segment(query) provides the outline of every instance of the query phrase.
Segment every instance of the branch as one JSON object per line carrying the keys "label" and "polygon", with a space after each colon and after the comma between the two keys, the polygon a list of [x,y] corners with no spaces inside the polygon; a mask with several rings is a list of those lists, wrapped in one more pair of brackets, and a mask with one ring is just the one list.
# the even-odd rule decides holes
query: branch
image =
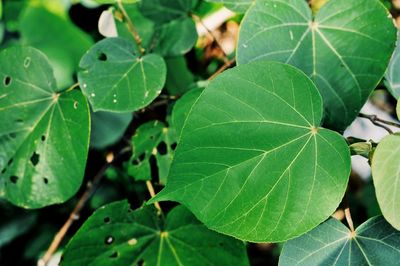
{"label": "branch", "polygon": [[393,131],[389,128],[386,126],[381,124],[384,124],[395,127],[400,128],[400,124],[393,122],[381,119],[375,115],[369,115],[361,113],[360,112],[359,117],[364,118],[369,120],[375,125],[384,129],[390,133],[391,134],[393,134]]}
{"label": "branch", "polygon": [[52,242],[47,250],[45,254],[38,262],[38,266],[44,266],[48,263],[52,256],[57,250],[59,246],[72,224],[77,220],[79,220],[80,214],[81,211],[87,202],[96,190],[98,185],[103,177],[107,169],[118,159],[132,148],[128,147],[119,152],[115,157],[111,153],[107,158],[107,162],[99,171],[95,176],[92,181],[89,181],[86,186],[86,189],[73,210],[70,214],[67,220],[55,236]]}
{"label": "branch", "polygon": [[126,11],[121,1],[122,0],[117,0],[117,3],[119,8],[122,13],[123,17],[124,17],[127,24],[128,29],[131,33],[137,45],[139,50],[142,55],[144,54],[145,50],[142,46],[142,40],[139,35],[139,34],[134,25],[132,21]]}
{"label": "branch", "polygon": [[235,59],[232,59],[228,61],[220,68],[211,76],[206,80],[210,81],[214,79],[214,78],[227,69],[233,65],[236,61]]}

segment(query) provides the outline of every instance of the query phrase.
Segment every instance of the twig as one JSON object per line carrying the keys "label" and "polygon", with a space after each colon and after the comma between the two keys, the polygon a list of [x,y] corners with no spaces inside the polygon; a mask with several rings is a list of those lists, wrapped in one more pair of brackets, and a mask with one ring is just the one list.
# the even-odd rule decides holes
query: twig
{"label": "twig", "polygon": [[99,171],[95,176],[92,181],[89,181],[86,186],[86,189],[71,213],[70,214],[68,219],[57,233],[45,254],[38,262],[38,266],[44,266],[48,263],[52,256],[57,250],[60,244],[64,238],[69,229],[74,222],[79,219],[81,211],[87,202],[96,190],[97,187],[104,175],[106,171],[112,164],[114,162],[127,152],[132,148],[128,147],[119,152],[116,156],[107,156],[107,162]]}
{"label": "twig", "polygon": [[215,35],[213,33],[205,24],[200,17],[195,14],[191,14],[192,18],[200,23],[202,26],[207,32],[212,39],[212,40],[218,47],[222,52],[223,53],[223,57],[224,63],[227,63],[229,60],[227,55],[222,46],[219,42]]}
{"label": "twig", "polygon": [[395,127],[400,128],[400,124],[393,122],[381,119],[375,115],[369,115],[361,113],[360,112],[359,117],[364,118],[369,120],[375,125],[384,129],[390,133],[391,134],[393,134],[393,132],[391,129],[384,125],[381,124],[384,124],[389,125]]}
{"label": "twig", "polygon": [[[155,191],[153,186],[151,182],[152,181],[146,181],[146,185],[148,190],[151,197],[152,199],[155,195]],[[154,205],[157,209],[159,214],[163,213],[162,212],[161,206],[160,206],[159,202],[154,202]]]}
{"label": "twig", "polygon": [[232,66],[235,62],[235,59],[232,59],[228,61],[212,75],[206,80],[211,81],[213,79],[228,68]]}
{"label": "twig", "polygon": [[128,29],[131,33],[137,45],[139,50],[142,55],[144,54],[145,50],[142,46],[142,40],[139,35],[139,34],[134,25],[132,21],[126,11],[121,1],[122,0],[117,0],[117,2],[118,6],[124,17],[127,24]]}

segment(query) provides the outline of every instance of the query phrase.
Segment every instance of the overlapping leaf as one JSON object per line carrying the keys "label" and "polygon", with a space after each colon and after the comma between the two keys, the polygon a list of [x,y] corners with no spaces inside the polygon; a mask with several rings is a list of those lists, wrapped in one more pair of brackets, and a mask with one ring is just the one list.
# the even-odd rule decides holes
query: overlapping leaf
{"label": "overlapping leaf", "polygon": [[325,117],[324,124],[331,128],[338,130],[344,130],[354,119],[372,91],[376,86],[385,72],[395,44],[395,29],[390,15],[379,0],[366,1],[362,0],[340,0],[330,1],[323,6],[314,17],[306,1],[298,0],[258,0],[248,11],[242,23],[237,50],[237,62],[242,64],[261,59],[279,61],[291,64],[299,68],[309,76],[314,81],[323,97],[325,110]]}
{"label": "overlapping leaf", "polygon": [[244,13],[251,5],[255,0],[206,0],[209,2],[219,3],[223,3],[225,6],[234,11],[240,13]]}
{"label": "overlapping leaf", "polygon": [[378,202],[383,215],[392,226],[400,230],[400,217],[399,213],[400,209],[400,135],[390,135],[383,139],[379,144],[374,153],[372,160],[372,174]]}
{"label": "overlapping leaf", "polygon": [[387,223],[383,217],[379,216],[369,220],[356,229],[357,230],[353,233],[339,221],[333,218],[330,219],[310,232],[296,239],[288,241],[284,246],[279,261],[279,265],[359,265],[396,265],[400,254],[400,232],[396,230]]}
{"label": "overlapping leaf", "polygon": [[92,106],[94,111],[106,110],[104,111],[125,112],[134,111],[144,107],[151,103],[160,93],[165,83],[166,75],[166,67],[163,58],[155,54],[150,54],[142,56],[137,54],[134,44],[126,39],[118,38],[108,38],[99,42],[90,49],[81,60],[80,65],[82,69],[78,74],[78,78],[84,93],[88,98]]}
{"label": "overlapping leaf", "polygon": [[36,49],[30,48],[13,47],[5,50],[0,54],[1,74],[0,95],[0,115],[1,119],[0,130],[0,194],[15,204],[27,208],[37,208],[63,202],[75,194],[81,183],[84,174],[89,142],[89,114],[86,100],[80,92],[76,91],[61,94],[57,87],[53,72],[46,57]]}
{"label": "overlapping leaf", "polygon": [[342,137],[336,133],[319,127],[322,117],[322,104],[320,95],[312,82],[300,71],[290,66],[275,62],[257,61],[225,72],[211,82],[194,105],[185,123],[169,174],[166,188],[153,200],[173,200],[184,204],[209,228],[242,239],[257,242],[271,242],[287,240],[310,230],[326,219],[335,210],[342,198],[346,187],[350,170],[350,156],[348,147]]}
{"label": "overlapping leaf", "polygon": [[130,212],[129,204],[125,201],[110,204],[97,210],[82,227],[67,246],[61,266],[72,265],[76,266],[85,265],[106,265],[121,266],[142,264],[150,266],[157,265],[170,266],[174,265],[191,266],[216,265],[214,266],[248,265],[244,243],[211,231],[195,219],[193,215],[181,206],[176,207],[168,214],[165,223],[157,216],[153,207],[146,207]]}
{"label": "overlapping leaf", "polygon": [[390,63],[385,76],[386,85],[392,94],[396,99],[400,97],[400,32],[398,32],[397,37],[397,46],[393,55],[392,56]]}
{"label": "overlapping leaf", "polygon": [[180,0],[176,1],[166,0],[147,0],[140,3],[140,9],[143,14],[147,17],[158,23],[165,23],[170,21],[188,16],[190,11],[194,9],[198,3],[198,0]]}

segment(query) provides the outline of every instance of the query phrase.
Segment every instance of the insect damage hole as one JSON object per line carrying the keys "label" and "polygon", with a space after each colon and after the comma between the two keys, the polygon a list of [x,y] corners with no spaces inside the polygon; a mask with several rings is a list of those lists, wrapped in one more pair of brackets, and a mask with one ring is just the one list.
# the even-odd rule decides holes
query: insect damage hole
{"label": "insect damage hole", "polygon": [[5,76],[3,80],[4,87],[5,86],[9,86],[11,84],[12,78],[9,76]]}
{"label": "insect damage hole", "polygon": [[19,178],[20,177],[14,176],[10,176],[10,178],[9,178],[12,183],[15,184],[18,182]]}
{"label": "insect damage hole", "polygon": [[111,258],[117,258],[119,255],[119,253],[115,251],[116,252],[114,252],[108,257]]}
{"label": "insect damage hole", "polygon": [[49,181],[48,178],[44,177],[43,180],[44,184],[46,184],[47,185]]}
{"label": "insect damage hole", "polygon": [[39,163],[40,157],[40,155],[38,153],[34,152],[33,153],[30,159],[30,160],[33,165],[34,166],[35,166]]}
{"label": "insect damage hole", "polygon": [[167,154],[167,146],[165,142],[163,141],[162,141],[158,144],[157,149],[157,150],[160,155],[163,155]]}
{"label": "insect damage hole", "polygon": [[98,60],[102,61],[106,61],[107,59],[107,55],[105,53],[101,52],[100,54],[99,52],[98,59]]}

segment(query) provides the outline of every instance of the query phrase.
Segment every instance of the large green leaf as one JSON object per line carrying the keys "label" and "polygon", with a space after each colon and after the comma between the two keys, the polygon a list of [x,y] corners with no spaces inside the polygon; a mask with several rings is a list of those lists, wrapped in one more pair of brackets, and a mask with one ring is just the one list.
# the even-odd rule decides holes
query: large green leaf
{"label": "large green leaf", "polygon": [[280,256],[279,265],[355,265],[359,266],[366,265],[397,265],[400,254],[400,232],[397,231],[386,222],[383,217],[379,216],[369,220],[357,228],[355,232],[353,233],[339,221],[333,218],[330,219],[310,232],[298,238],[285,243],[284,247]]}
{"label": "large green leaf", "polygon": [[212,229],[245,240],[257,242],[277,242],[292,238],[312,229],[327,218],[336,209],[342,198],[347,184],[350,170],[350,157],[349,150],[343,137],[334,132],[319,127],[322,117],[322,100],[312,81],[300,71],[290,66],[275,62],[257,61],[225,72],[210,83],[195,104],[185,123],[169,174],[166,187],[154,200],[174,200],[186,205],[199,219]]}
{"label": "large green leaf", "polygon": [[392,56],[388,69],[385,76],[387,86],[390,91],[395,98],[399,98],[400,96],[400,32],[398,32],[397,37],[397,46],[393,55]]}
{"label": "large green leaf", "polygon": [[213,265],[217,266],[248,265],[244,243],[211,231],[194,218],[195,217],[183,207],[179,206],[169,212],[164,223],[157,215],[153,207],[144,207],[131,212],[127,201],[122,201],[107,205],[97,210],[82,227],[69,243],[63,257],[62,265],[86,266],[91,265],[106,265],[121,266],[131,265],[194,266]]}
{"label": "large green leaf", "polygon": [[251,5],[255,0],[207,0],[205,1],[217,3],[222,3],[227,7],[232,10],[239,13],[244,13]]}
{"label": "large green leaf", "polygon": [[383,215],[390,224],[399,230],[400,230],[400,214],[399,216],[400,208],[400,135],[390,135],[383,139],[379,144],[374,153],[372,160],[372,174],[378,202]]}
{"label": "large green leaf", "polygon": [[1,119],[0,130],[0,194],[15,204],[27,208],[37,208],[56,203],[63,202],[75,194],[81,183],[84,173],[88,150],[90,121],[87,102],[79,91],[73,91],[66,93],[61,93],[56,84],[52,69],[45,55],[33,48],[14,47],[4,50],[0,55],[1,74],[0,95],[0,115]]}
{"label": "large green leaf", "polygon": [[193,74],[188,67],[185,57],[181,56],[166,58],[167,70],[166,88],[169,94],[174,95],[181,95],[188,91],[195,80],[195,78]]}
{"label": "large green leaf", "polygon": [[177,19],[188,16],[190,11],[192,11],[196,6],[199,0],[180,0],[176,1],[166,0],[147,0],[141,2],[140,5],[141,12],[147,17],[158,23],[165,23]]}
{"label": "large green leaf", "polygon": [[82,56],[91,46],[93,42],[89,36],[75,25],[69,20],[53,13],[42,7],[29,6],[22,12],[20,20],[20,30],[23,44],[35,47],[47,55],[54,70],[55,77],[60,88],[65,88],[74,83],[73,76],[78,69],[79,60]]}
{"label": "large green leaf", "polygon": [[313,80],[323,97],[325,110],[324,124],[333,129],[344,130],[354,119],[372,91],[376,86],[385,72],[394,47],[396,34],[392,19],[384,6],[377,0],[340,0],[330,1],[324,5],[314,17],[306,2],[302,0],[258,0],[248,11],[242,23],[237,51],[237,62],[242,64],[261,59],[279,61],[291,64],[299,68]]}
{"label": "large green leaf", "polygon": [[163,58],[155,54],[151,54],[140,56],[137,54],[133,42],[120,38],[108,38],[99,42],[90,49],[81,60],[80,65],[82,69],[78,74],[78,78],[84,93],[88,98],[92,106],[94,111],[106,110],[104,111],[125,112],[134,111],[144,107],[151,103],[160,93],[165,83],[166,77],[166,66]]}

